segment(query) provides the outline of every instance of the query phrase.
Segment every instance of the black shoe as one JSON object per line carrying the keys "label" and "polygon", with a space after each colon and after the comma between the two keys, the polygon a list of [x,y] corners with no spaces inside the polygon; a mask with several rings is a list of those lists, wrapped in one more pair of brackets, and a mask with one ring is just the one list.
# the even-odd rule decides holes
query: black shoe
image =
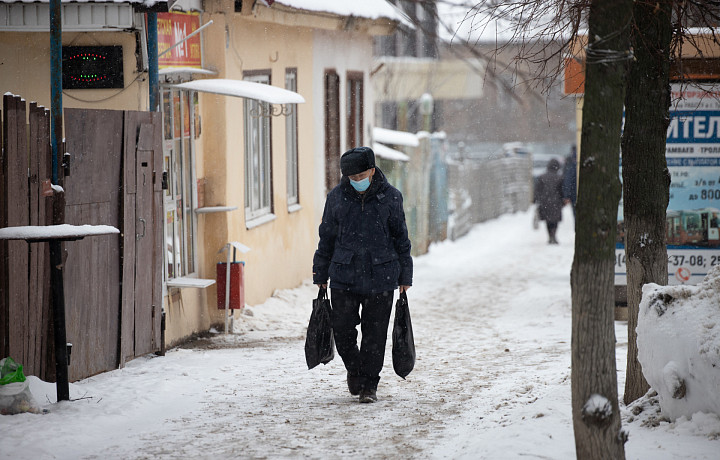
{"label": "black shoe", "polygon": [[362,403],[373,403],[377,401],[376,389],[365,389],[365,388],[361,390],[359,398],[359,402]]}
{"label": "black shoe", "polygon": [[362,381],[360,376],[352,374],[349,371],[347,374],[347,381],[348,389],[351,395],[356,396],[360,394],[362,389]]}

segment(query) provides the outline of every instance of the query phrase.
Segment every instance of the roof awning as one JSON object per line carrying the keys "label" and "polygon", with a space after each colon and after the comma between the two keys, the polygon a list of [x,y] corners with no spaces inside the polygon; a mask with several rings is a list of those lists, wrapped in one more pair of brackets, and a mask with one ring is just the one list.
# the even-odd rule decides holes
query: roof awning
{"label": "roof awning", "polygon": [[170,86],[173,88],[183,89],[244,98],[253,99],[274,104],[283,104],[304,103],[305,99],[298,93],[271,85],[241,80],[223,79],[205,79],[192,81]]}
{"label": "roof awning", "polygon": [[376,155],[381,158],[393,161],[401,161],[406,162],[410,160],[410,157],[405,154],[404,153],[386,146],[382,144],[375,142],[373,145],[373,150]]}
{"label": "roof awning", "polygon": [[218,73],[212,70],[199,68],[189,67],[171,67],[169,68],[162,68],[158,70],[159,75],[166,75],[186,73],[198,74],[207,75],[215,75]]}
{"label": "roof awning", "polygon": [[374,142],[381,142],[385,144],[406,146],[413,147],[417,147],[419,144],[418,136],[412,133],[387,129],[378,127],[373,127],[372,132]]}

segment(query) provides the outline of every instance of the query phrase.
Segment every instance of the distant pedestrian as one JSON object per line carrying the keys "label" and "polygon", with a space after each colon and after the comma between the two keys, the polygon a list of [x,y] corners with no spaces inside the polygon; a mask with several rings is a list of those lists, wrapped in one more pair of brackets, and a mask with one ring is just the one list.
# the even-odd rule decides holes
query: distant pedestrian
{"label": "distant pedestrian", "polygon": [[562,177],[557,173],[560,168],[560,162],[554,158],[548,162],[546,172],[537,178],[535,186],[534,200],[537,205],[540,220],[545,220],[549,239],[548,244],[558,244],[556,237],[556,233],[558,224],[562,219],[562,208],[564,204],[562,196]]}
{"label": "distant pedestrian", "polygon": [[572,145],[570,154],[566,158],[563,173],[562,195],[564,204],[571,204],[574,218],[575,216],[575,208],[577,197],[577,153],[576,146]]}
{"label": "distant pedestrian", "polygon": [[[393,303],[394,290],[399,288],[400,293],[407,291],[412,283],[413,264],[401,193],[388,183],[382,171],[375,166],[374,152],[369,147],[356,147],[344,153],[340,161],[342,176],[340,183],[328,194],[319,231],[320,240],[313,261],[313,283],[325,289],[330,278],[333,328],[336,348],[346,367],[348,389],[352,395],[358,395],[361,403],[375,402],[379,376],[383,366],[388,326]],[[362,339],[359,349],[357,342],[357,324],[361,325]]]}

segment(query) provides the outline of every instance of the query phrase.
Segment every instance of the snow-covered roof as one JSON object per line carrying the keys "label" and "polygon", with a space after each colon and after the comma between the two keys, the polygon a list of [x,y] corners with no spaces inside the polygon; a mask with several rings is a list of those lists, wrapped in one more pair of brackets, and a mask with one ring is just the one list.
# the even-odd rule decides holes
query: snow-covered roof
{"label": "snow-covered roof", "polygon": [[21,226],[0,228],[0,240],[26,240],[30,241],[37,240],[41,241],[52,239],[79,239],[87,236],[111,234],[118,234],[119,230],[115,227],[104,225],[79,225],[62,224],[60,225],[38,226]]}
{"label": "snow-covered roof", "polygon": [[403,153],[397,150],[391,148],[379,143],[375,142],[372,147],[374,152],[378,157],[389,160],[394,161],[399,161],[408,162],[410,159],[410,157]]}
{"label": "snow-covered roof", "polygon": [[384,0],[341,1],[339,0],[276,0],[274,4],[280,4],[297,9],[318,12],[325,12],[343,16],[352,16],[373,19],[385,18],[405,23],[406,21],[405,17],[391,4]]}
{"label": "snow-covered roof", "polygon": [[197,80],[175,85],[171,87],[182,89],[186,89],[223,95],[253,99],[275,104],[304,103],[305,99],[298,93],[278,87],[265,84],[242,80],[222,79],[207,79],[203,80]]}
{"label": "snow-covered roof", "polygon": [[190,67],[173,67],[169,68],[165,68],[159,69],[159,75],[165,75],[185,73],[197,74],[210,75],[215,75],[218,73],[212,70]]}
{"label": "snow-covered roof", "polygon": [[373,139],[376,142],[380,142],[385,144],[415,147],[419,146],[418,136],[412,133],[392,130],[378,127],[374,127],[372,131]]}

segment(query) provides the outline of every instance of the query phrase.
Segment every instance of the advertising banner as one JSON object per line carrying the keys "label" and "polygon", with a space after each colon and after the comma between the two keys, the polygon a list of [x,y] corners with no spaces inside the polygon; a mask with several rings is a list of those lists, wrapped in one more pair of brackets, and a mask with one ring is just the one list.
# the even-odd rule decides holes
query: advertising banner
{"label": "advertising banner", "polygon": [[[158,33],[158,54],[162,53],[185,38],[200,27],[200,18],[199,13],[186,13],[175,12],[171,13],[157,13]],[[201,51],[201,34],[197,34],[174,48],[165,54],[159,57],[158,68],[175,68],[184,67],[200,69],[202,64]]]}
{"label": "advertising banner", "polygon": [[[672,88],[671,119],[667,132],[666,151],[667,164],[671,177],[670,193],[666,219],[667,224],[666,235],[668,254],[668,284],[697,284],[703,279],[712,265],[720,264],[720,84],[674,84]],[[616,248],[615,285],[626,285],[625,249],[622,240],[623,219],[621,202],[618,223],[618,243]]]}

